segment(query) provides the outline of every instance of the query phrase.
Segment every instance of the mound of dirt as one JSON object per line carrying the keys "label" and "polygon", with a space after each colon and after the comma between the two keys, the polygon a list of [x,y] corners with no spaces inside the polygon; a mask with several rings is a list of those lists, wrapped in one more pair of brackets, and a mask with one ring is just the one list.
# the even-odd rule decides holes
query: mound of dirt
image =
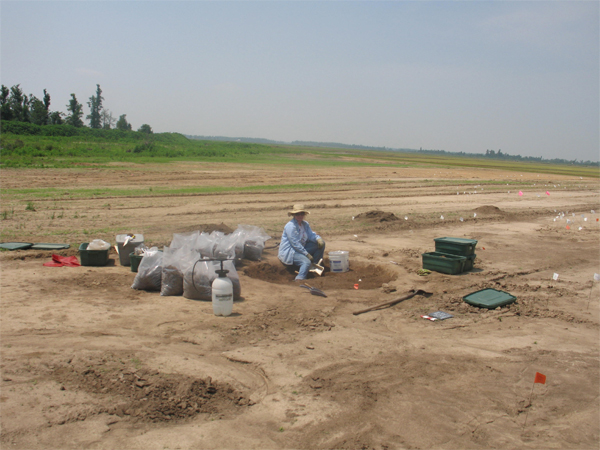
{"label": "mound of dirt", "polygon": [[244,274],[249,277],[259,279],[271,283],[282,284],[286,284],[293,280],[295,276],[292,268],[289,268],[280,263],[272,263],[264,261],[251,264],[244,269]]}
{"label": "mound of dirt", "polygon": [[377,210],[373,210],[368,212],[359,214],[355,217],[358,219],[363,219],[374,222],[387,222],[396,221],[400,219],[392,213]]}
{"label": "mound of dirt", "polygon": [[226,234],[233,233],[231,232],[235,231],[225,224],[222,223],[218,224],[201,224],[185,227],[181,227],[176,229],[173,233],[184,233],[198,231],[207,233],[211,233],[213,231],[218,231],[222,232]]}
{"label": "mound of dirt", "polygon": [[503,214],[504,212],[499,208],[495,206],[491,205],[485,205],[474,209],[472,210],[479,213],[488,214]]}
{"label": "mound of dirt", "polygon": [[[350,270],[347,272],[331,272],[328,267],[329,262],[325,260],[325,270],[321,277],[310,272],[307,282],[310,286],[322,289],[354,289],[354,285],[358,284],[360,289],[380,289],[383,283],[388,283],[394,280],[396,277],[380,266],[358,262],[350,262]],[[288,284],[293,283],[295,276],[294,269],[285,266],[278,261],[260,261],[262,262],[252,263],[244,268],[244,274],[249,277],[277,284]]]}
{"label": "mound of dirt", "polygon": [[74,361],[53,371],[52,377],[66,389],[81,390],[111,399],[102,406],[102,400],[92,413],[110,413],[121,417],[128,416],[133,420],[157,422],[174,421],[190,418],[202,413],[215,414],[232,413],[241,407],[249,406],[253,403],[226,383],[213,382],[210,377],[206,379],[198,379],[176,374],[165,374],[136,367],[140,365],[139,359],[135,357],[124,360],[134,364],[127,364],[120,358],[113,355],[107,355],[100,360],[94,361]]}

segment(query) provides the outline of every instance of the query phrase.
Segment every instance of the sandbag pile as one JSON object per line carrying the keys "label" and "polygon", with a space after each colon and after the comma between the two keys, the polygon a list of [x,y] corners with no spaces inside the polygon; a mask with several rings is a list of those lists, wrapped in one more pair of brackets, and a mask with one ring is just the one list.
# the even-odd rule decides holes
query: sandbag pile
{"label": "sandbag pile", "polygon": [[249,225],[239,225],[233,233],[228,234],[218,231],[208,233],[197,231],[189,233],[175,233],[170,245],[161,252],[156,247],[146,250],[138,269],[132,289],[157,290],[164,296],[182,295],[189,299],[210,301],[212,294],[212,283],[217,276],[216,271],[222,266],[219,260],[223,260],[223,268],[229,271],[227,276],[232,280],[234,299],[241,298],[241,288],[234,260],[246,259],[256,261],[261,259],[265,243],[271,237],[261,228]]}

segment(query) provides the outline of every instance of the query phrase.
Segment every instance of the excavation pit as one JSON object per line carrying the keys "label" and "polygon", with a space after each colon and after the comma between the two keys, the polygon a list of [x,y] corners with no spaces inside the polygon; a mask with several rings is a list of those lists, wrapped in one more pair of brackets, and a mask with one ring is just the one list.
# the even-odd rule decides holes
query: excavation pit
{"label": "excavation pit", "polygon": [[[98,357],[77,358],[65,365],[61,365],[53,370],[52,378],[62,386],[62,390],[82,391],[91,394],[95,399],[87,409],[86,416],[105,413],[143,422],[176,422],[192,418],[200,414],[222,417],[235,415],[254,403],[227,383],[214,381],[209,377],[205,379],[176,374],[161,373],[156,370],[140,367],[142,361],[135,355],[117,355],[110,352]],[[75,417],[65,417],[62,423],[86,419],[80,415]]]}
{"label": "excavation pit", "polygon": [[[353,261],[350,262],[350,271],[341,273],[329,271],[329,261],[325,259],[325,270],[321,277],[310,272],[306,283],[313,287],[321,289],[355,289],[356,283],[360,289],[377,289],[381,288],[382,284],[392,282],[397,276],[386,269],[378,265]],[[249,264],[243,269],[243,273],[249,277],[276,284],[281,284],[286,285],[294,282],[295,274],[295,269],[285,266],[277,260],[270,261],[262,261]]]}

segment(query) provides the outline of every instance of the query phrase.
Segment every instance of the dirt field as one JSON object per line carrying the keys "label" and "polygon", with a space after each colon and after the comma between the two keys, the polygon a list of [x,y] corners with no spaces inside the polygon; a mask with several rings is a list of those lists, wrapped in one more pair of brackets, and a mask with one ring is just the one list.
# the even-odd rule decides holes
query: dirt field
{"label": "dirt field", "polygon": [[[233,230],[240,224],[261,226],[271,235],[261,261],[241,261],[238,266],[242,295],[230,317],[213,316],[211,303],[131,289],[135,274],[121,265],[113,249],[106,267],[45,267],[53,252],[29,250],[1,252],[1,448],[6,449],[485,449],[593,449],[599,447],[599,284],[593,275],[600,272],[600,201],[598,180],[474,169],[266,167],[200,163],[165,166],[116,166],[116,170],[3,170],[1,188],[47,187],[65,189],[61,196],[35,202],[35,211],[25,209],[26,199],[3,195],[3,211],[14,211],[1,222],[4,241],[47,242],[87,242],[98,237],[114,243],[117,233],[143,234],[147,245],[168,246],[175,232]],[[277,260],[275,247],[293,203],[303,203],[312,213],[306,218],[327,243],[327,250],[349,250],[351,271],[308,280],[327,294],[327,298],[315,296],[299,286]],[[434,251],[437,237],[460,237],[478,240],[474,270],[457,275],[421,274],[422,253]],[[254,186],[304,183],[314,187],[196,195],[113,198],[102,196],[102,188],[178,186]],[[497,288],[518,297],[516,302],[495,311],[467,305],[461,297],[484,288]],[[430,297],[416,296],[390,307],[357,315],[352,313],[406,295],[412,288],[434,293]],[[95,199],[76,200],[68,191],[83,188],[98,189]],[[432,322],[419,316],[438,310],[454,315],[450,319]],[[547,376],[546,384],[533,384],[536,371]],[[77,247],[54,253],[78,256]],[[313,184],[332,183],[325,190]]]}

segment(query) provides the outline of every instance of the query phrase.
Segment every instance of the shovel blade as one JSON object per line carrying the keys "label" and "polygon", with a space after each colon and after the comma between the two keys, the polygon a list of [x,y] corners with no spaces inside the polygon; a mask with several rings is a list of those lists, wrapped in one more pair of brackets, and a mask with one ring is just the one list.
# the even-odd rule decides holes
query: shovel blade
{"label": "shovel blade", "polygon": [[310,269],[309,267],[309,272],[312,272],[317,274],[320,276],[321,276],[324,270],[324,268],[321,264],[322,260],[321,258],[317,263],[312,263]]}

